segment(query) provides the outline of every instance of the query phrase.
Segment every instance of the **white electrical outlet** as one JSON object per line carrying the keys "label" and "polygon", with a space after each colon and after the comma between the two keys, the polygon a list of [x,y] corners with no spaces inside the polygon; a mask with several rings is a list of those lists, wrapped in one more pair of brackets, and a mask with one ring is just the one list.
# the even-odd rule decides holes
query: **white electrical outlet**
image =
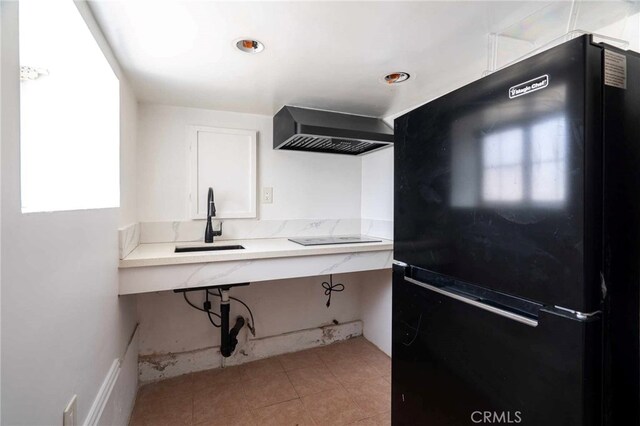
{"label": "white electrical outlet", "polygon": [[262,199],[262,203],[265,204],[269,204],[273,203],[273,188],[271,187],[265,187],[263,188]]}
{"label": "white electrical outlet", "polygon": [[77,395],[73,395],[72,399],[70,401],[65,409],[63,413],[63,426],[76,426],[77,410]]}

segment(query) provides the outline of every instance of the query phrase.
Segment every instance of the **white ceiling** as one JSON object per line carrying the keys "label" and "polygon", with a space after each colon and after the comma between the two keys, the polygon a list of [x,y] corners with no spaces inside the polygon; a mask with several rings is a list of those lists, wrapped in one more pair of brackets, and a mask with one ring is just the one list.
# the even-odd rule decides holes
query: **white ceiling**
{"label": "white ceiling", "polygon": [[[526,41],[532,46],[540,42],[541,32],[549,39],[565,32],[572,3],[534,2],[293,2],[195,2],[155,0],[103,1],[91,1],[92,9],[141,102],[156,103],[273,115],[283,104],[294,105],[384,117],[420,104],[480,77],[487,67],[488,33],[509,30],[511,38],[518,22],[527,17],[536,23],[536,39]],[[261,54],[246,54],[235,49],[234,42],[243,36],[258,39],[267,46]],[[411,74],[411,80],[393,87],[380,82],[381,76],[394,71],[405,71]],[[600,16],[604,13],[597,3],[582,3],[582,16],[587,16],[590,8]],[[621,3],[627,11],[629,2]],[[608,2],[606,10],[614,10]]]}

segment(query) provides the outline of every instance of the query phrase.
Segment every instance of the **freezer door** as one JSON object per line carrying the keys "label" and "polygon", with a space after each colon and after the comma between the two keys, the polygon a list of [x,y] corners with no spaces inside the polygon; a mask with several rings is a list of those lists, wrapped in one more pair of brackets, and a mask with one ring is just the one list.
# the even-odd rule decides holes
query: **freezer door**
{"label": "freezer door", "polygon": [[397,260],[485,287],[548,304],[588,313],[599,309],[599,263],[600,161],[599,98],[600,49],[589,44],[588,38],[579,38],[488,76],[433,101],[395,120],[395,171],[394,256]]}
{"label": "freezer door", "polygon": [[457,293],[448,294],[429,284],[405,278],[404,274],[394,271],[393,283],[392,376],[392,424],[397,425],[419,425],[448,426],[496,423],[508,423],[537,426],[600,425],[599,363],[600,359],[600,319],[593,317],[582,322],[554,311],[542,309],[536,318],[488,305],[482,306],[473,299]]}

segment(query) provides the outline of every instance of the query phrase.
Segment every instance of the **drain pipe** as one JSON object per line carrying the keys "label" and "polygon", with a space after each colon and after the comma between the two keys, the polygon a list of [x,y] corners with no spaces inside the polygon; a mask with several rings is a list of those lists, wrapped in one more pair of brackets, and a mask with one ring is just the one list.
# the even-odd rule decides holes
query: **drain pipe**
{"label": "drain pipe", "polygon": [[221,343],[220,350],[223,357],[229,357],[234,350],[229,350],[229,317],[230,311],[229,288],[221,288],[221,300],[220,304],[221,322]]}
{"label": "drain pipe", "polygon": [[235,326],[230,331],[229,326],[230,303],[229,294],[229,287],[221,287],[221,294],[220,310],[221,314],[221,341],[220,352],[223,357],[229,357],[234,351],[238,342],[237,337],[238,333],[244,325],[245,321],[242,316],[237,316]]}
{"label": "drain pipe", "polygon": [[[230,329],[229,314],[230,316],[230,299],[229,292],[231,287],[242,286],[246,286],[251,283],[238,283],[218,287],[218,286],[203,287],[182,289],[174,289],[174,293],[182,293],[186,301],[191,307],[208,314],[210,322],[216,327],[221,329],[220,351],[223,357],[223,366],[224,364],[224,359],[232,355],[238,343],[237,337],[240,331],[245,324],[245,319],[241,316],[237,316],[234,326]],[[204,304],[203,309],[190,302],[185,293],[195,291],[206,291],[207,299]],[[209,290],[218,288],[221,293],[214,295],[221,298],[220,307],[220,315],[211,311],[211,302],[208,300]],[[253,314],[247,305],[239,299],[234,298],[232,299],[243,304],[249,312],[253,324]],[[220,318],[220,325],[216,324],[210,315],[213,315]],[[253,326],[249,325],[251,332],[255,335]]]}

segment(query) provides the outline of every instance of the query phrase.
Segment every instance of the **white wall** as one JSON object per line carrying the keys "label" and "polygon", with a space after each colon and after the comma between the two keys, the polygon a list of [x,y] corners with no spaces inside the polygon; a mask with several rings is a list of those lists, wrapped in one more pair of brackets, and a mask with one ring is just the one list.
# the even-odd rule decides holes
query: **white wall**
{"label": "white wall", "polygon": [[391,356],[391,325],[392,303],[392,291],[391,270],[386,270],[382,271],[370,271],[361,273],[359,277],[360,287],[361,320],[363,321],[363,335],[384,352]]}
{"label": "white wall", "polygon": [[[135,324],[135,300],[118,297],[118,250],[117,233],[119,210],[111,209],[49,213],[22,214],[20,205],[19,100],[17,2],[1,2],[2,60],[1,90],[2,168],[2,230],[1,234],[2,276],[1,324],[2,334],[2,424],[48,425],[61,423],[62,412],[72,395],[78,394],[78,425],[84,420],[113,361],[123,355]],[[78,5],[86,15],[86,5]],[[98,28],[89,21],[92,32]]]}
{"label": "white wall", "polygon": [[394,152],[393,148],[388,148],[362,157],[362,177],[361,192],[362,196],[361,213],[361,218],[387,221],[393,221],[393,172]]}
{"label": "white wall", "polygon": [[120,150],[120,202],[119,225],[121,227],[129,225],[138,221],[137,174],[137,112],[138,106],[137,101],[127,81],[123,78],[120,79],[120,120],[121,130],[120,135],[121,139]]}
{"label": "white wall", "polygon": [[[386,149],[362,157],[362,208],[361,215],[363,219],[362,229],[364,233],[384,238],[393,238],[393,209],[394,149]],[[386,353],[391,355],[391,271],[370,271],[359,275],[361,293],[360,297],[361,311],[361,319],[364,325],[363,332],[364,336]],[[393,126],[392,118],[384,119]]]}
{"label": "white wall", "polygon": [[187,151],[185,138],[187,125],[198,125],[228,128],[253,129],[258,131],[258,195],[264,186],[273,187],[273,204],[258,204],[259,219],[335,219],[360,217],[360,190],[361,161],[359,157],[355,157],[299,152],[274,151],[272,139],[272,117],[268,116],[159,105],[140,104],[138,130],[138,209],[140,222],[189,220],[188,212]]}
{"label": "white wall", "polygon": [[636,13],[636,14],[620,20],[602,28],[593,31],[597,34],[604,35],[627,41],[629,44],[628,49],[632,50],[636,52],[640,52],[640,13]]}

